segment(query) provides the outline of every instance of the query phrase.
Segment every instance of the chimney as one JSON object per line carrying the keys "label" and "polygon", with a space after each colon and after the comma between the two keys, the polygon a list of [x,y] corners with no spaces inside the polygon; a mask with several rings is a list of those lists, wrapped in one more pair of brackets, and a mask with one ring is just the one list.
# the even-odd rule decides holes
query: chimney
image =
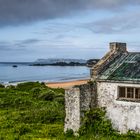
{"label": "chimney", "polygon": [[127,50],[126,43],[115,42],[111,42],[110,45],[110,50],[97,64],[91,68],[91,80],[96,80],[101,73],[105,70],[107,69],[111,62],[112,63],[114,60],[115,62],[115,59],[120,57],[122,54],[126,54],[128,53]]}
{"label": "chimney", "polygon": [[111,42],[110,45],[110,50],[112,51],[116,51],[114,52],[118,51],[116,52],[123,52],[121,53],[126,52],[127,52],[127,44],[125,43],[115,42]]}

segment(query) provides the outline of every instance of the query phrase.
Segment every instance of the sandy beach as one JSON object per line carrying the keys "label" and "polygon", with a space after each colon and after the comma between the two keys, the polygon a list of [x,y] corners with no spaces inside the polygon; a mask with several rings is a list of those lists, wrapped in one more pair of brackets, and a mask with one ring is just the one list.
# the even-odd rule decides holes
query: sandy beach
{"label": "sandy beach", "polygon": [[50,82],[46,83],[46,86],[53,88],[62,88],[66,89],[71,87],[75,85],[79,85],[87,83],[87,81],[90,79],[82,79],[84,80],[79,80],[64,82]]}

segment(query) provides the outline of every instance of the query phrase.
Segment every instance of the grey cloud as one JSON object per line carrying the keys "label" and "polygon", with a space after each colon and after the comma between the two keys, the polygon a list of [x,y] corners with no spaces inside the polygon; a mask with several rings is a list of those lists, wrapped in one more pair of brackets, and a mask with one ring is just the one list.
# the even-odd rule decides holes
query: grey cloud
{"label": "grey cloud", "polygon": [[41,40],[35,39],[27,39],[25,40],[19,40],[12,42],[6,41],[8,42],[4,41],[0,41],[0,51],[16,51],[14,50],[18,51],[22,51],[20,50],[25,51],[28,46],[29,49],[30,45],[31,45],[31,46],[38,43],[39,42],[41,42]]}
{"label": "grey cloud", "polygon": [[28,39],[24,40],[19,40],[15,41],[15,46],[22,47],[26,47],[26,46],[35,44],[39,42],[41,42],[41,40],[37,39]]}
{"label": "grey cloud", "polygon": [[40,42],[42,40],[36,39],[29,39],[21,41],[22,44],[32,44]]}
{"label": "grey cloud", "polygon": [[113,17],[104,19],[97,21],[89,23],[83,25],[84,28],[86,28],[95,33],[101,33],[110,34],[119,33],[119,34],[121,33],[130,32],[130,31],[135,29],[139,29],[140,25],[140,20],[139,22],[140,15],[139,11],[138,13],[130,13],[132,14],[128,13],[123,15],[118,16],[118,15]]}
{"label": "grey cloud", "polygon": [[15,51],[19,51],[24,50],[20,48],[13,44],[6,42],[8,43],[0,43],[0,50],[1,52],[5,51],[8,52]]}
{"label": "grey cloud", "polygon": [[0,41],[0,51],[12,51],[19,50],[21,49],[17,47],[14,43],[10,42],[6,41],[8,42],[4,41]]}
{"label": "grey cloud", "polygon": [[41,20],[54,18],[70,14],[72,12],[81,10],[92,9],[104,9],[108,10],[117,9],[130,4],[131,5],[136,5],[140,4],[140,1],[138,0],[0,0],[0,25],[2,26],[20,24]]}
{"label": "grey cloud", "polygon": [[11,50],[12,49],[9,44],[9,43],[1,41],[0,44],[0,51],[4,51]]}
{"label": "grey cloud", "polygon": [[71,24],[73,23],[68,24],[70,23],[65,24],[63,23],[51,23],[47,24],[47,26],[43,28],[39,31],[37,32],[38,31],[34,32],[31,33],[35,34],[47,35],[51,35],[54,34],[52,35],[56,34],[54,35],[59,37],[57,38],[62,38],[60,37],[65,36],[69,33],[73,31],[78,28],[79,24],[80,23],[75,24],[77,23]]}

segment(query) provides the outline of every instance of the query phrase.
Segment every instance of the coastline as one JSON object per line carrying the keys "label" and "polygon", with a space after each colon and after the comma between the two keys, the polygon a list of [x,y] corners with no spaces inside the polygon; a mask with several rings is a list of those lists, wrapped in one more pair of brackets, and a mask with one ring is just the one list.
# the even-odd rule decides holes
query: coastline
{"label": "coastline", "polygon": [[86,84],[90,79],[82,79],[78,80],[67,81],[57,82],[46,82],[45,85],[51,88],[62,88],[66,89],[72,87],[76,85]]}
{"label": "coastline", "polygon": [[66,89],[71,87],[75,85],[79,85],[87,83],[90,79],[89,77],[85,78],[81,78],[77,79],[79,78],[75,79],[70,79],[58,81],[49,81],[45,80],[41,81],[43,80],[36,81],[38,80],[32,81],[19,81],[5,82],[0,83],[1,84],[5,86],[11,86],[9,85],[15,86],[21,83],[33,82],[37,82],[42,83],[42,82],[46,84],[45,85],[51,88],[62,88]]}

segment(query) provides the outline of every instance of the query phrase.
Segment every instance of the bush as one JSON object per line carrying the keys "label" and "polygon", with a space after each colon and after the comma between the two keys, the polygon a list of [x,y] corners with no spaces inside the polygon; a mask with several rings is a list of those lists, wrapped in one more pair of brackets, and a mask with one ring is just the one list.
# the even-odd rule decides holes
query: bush
{"label": "bush", "polygon": [[37,87],[41,87],[45,86],[41,84],[38,82],[29,82],[25,83],[21,83],[16,86],[16,89],[20,91],[24,91],[28,92],[32,90],[33,88]]}
{"label": "bush", "polygon": [[74,136],[74,133],[72,129],[68,129],[65,134],[66,137],[70,137]]}
{"label": "bush", "polygon": [[22,125],[18,125],[18,126],[14,128],[14,133],[15,133],[21,136],[27,134],[25,133],[30,133],[31,131],[31,130],[30,126],[23,124]]}
{"label": "bush", "polygon": [[41,88],[39,87],[34,87],[36,88],[32,88],[31,91],[34,95],[39,94],[41,92]]}
{"label": "bush", "polygon": [[48,101],[53,101],[55,97],[55,94],[52,92],[47,92],[49,93],[44,93],[39,96],[39,99],[42,99]]}
{"label": "bush", "polygon": [[64,96],[63,91],[61,94],[61,90],[58,90],[54,89],[56,90],[52,89],[48,89],[47,92],[45,91],[46,92],[42,91],[42,94],[40,91],[40,95],[39,93],[37,98],[41,100],[50,101],[55,101],[59,103],[64,104]]}
{"label": "bush", "polygon": [[91,132],[97,135],[98,134],[107,135],[111,135],[115,132],[113,128],[112,127],[111,121],[106,118],[105,113],[106,113],[105,111],[100,109],[101,108],[97,108],[86,112],[85,115],[84,119],[83,120],[83,124],[80,129],[79,132],[80,135],[84,135],[85,134]]}
{"label": "bush", "polygon": [[5,88],[5,86],[1,84],[0,83],[0,88]]}
{"label": "bush", "polygon": [[10,85],[6,87],[6,89],[13,90],[17,89],[16,88],[15,86],[11,85]]}

